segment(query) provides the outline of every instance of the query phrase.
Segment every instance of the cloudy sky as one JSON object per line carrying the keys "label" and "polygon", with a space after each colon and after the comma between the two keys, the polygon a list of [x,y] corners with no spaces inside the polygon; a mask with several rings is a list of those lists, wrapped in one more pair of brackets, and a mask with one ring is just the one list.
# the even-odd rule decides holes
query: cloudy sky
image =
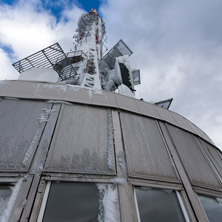
{"label": "cloudy sky", "polygon": [[108,38],[107,47],[112,47],[119,39],[123,39],[134,52],[131,58],[133,68],[140,68],[142,85],[136,87],[137,91],[137,98],[142,98],[146,101],[153,102],[170,98],[174,98],[170,109],[186,117],[206,132],[217,145],[222,148],[222,43],[222,0],[188,0],[184,1],[172,0],[129,0],[125,1],[115,0],[88,1],[52,0],[30,0],[8,1],[0,0],[0,79],[16,79],[18,74],[11,64],[56,42],[60,43],[65,52],[72,48],[72,37],[75,32],[79,16],[85,11],[89,11],[93,7],[98,9],[105,22]]}

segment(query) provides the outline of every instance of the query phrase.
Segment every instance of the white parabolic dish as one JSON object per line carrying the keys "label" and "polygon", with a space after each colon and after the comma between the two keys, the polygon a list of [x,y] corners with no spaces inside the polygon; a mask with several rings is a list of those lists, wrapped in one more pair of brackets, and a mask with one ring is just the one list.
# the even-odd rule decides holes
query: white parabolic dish
{"label": "white parabolic dish", "polygon": [[52,70],[53,69],[41,68],[32,68],[34,69],[30,69],[20,74],[19,78],[17,79],[22,80],[36,81],[47,82],[58,82],[59,80],[59,76],[56,71]]}

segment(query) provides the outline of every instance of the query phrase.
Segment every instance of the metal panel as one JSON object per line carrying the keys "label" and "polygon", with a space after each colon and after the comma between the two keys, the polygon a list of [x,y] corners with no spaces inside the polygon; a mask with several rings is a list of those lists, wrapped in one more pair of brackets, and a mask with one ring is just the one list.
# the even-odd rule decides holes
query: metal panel
{"label": "metal panel", "polygon": [[27,171],[35,151],[44,126],[44,123],[40,124],[39,121],[40,116],[43,112],[43,108],[48,108],[49,104],[43,102],[39,102],[16,100],[6,100],[6,99],[0,102],[0,153],[1,151],[0,160],[0,171]]}
{"label": "metal panel", "polygon": [[133,81],[134,85],[137,85],[141,84],[140,77],[140,70],[133,70],[132,73]]}
{"label": "metal panel", "polygon": [[162,109],[161,108],[149,103],[135,99],[129,98],[129,97],[106,91],[101,92],[95,92],[77,87],[78,86],[59,84],[61,83],[45,83],[26,81],[6,81],[1,81],[0,96],[34,99],[60,100],[79,103],[97,105],[101,106],[114,107],[133,112],[138,113],[168,122],[174,125],[187,130],[199,136],[210,143],[214,144],[207,135],[201,130],[189,121],[182,117],[179,119],[174,115],[179,115],[170,111]]}
{"label": "metal panel", "polygon": [[123,41],[124,40],[119,40],[119,42],[104,56],[101,62],[104,63],[106,63],[109,67],[109,68],[113,69],[115,64],[115,58],[119,57],[120,56],[126,55],[130,56],[133,53]]}
{"label": "metal panel", "polygon": [[188,123],[188,120],[182,116],[176,113],[172,112],[171,113],[172,115],[176,122],[177,122],[178,126],[188,131],[193,132],[193,130]]}
{"label": "metal panel", "polygon": [[199,140],[207,155],[210,159],[220,176],[222,179],[222,153],[214,147],[211,145],[200,139],[201,140]]}
{"label": "metal panel", "polygon": [[129,170],[129,175],[133,177],[144,178],[153,178],[168,181],[178,181],[177,177],[172,165],[173,165],[169,156],[167,150],[163,141],[155,120],[131,114],[125,113],[120,113],[123,135],[125,147],[126,156]]}
{"label": "metal panel", "polygon": [[47,124],[41,137],[41,139],[39,143],[38,148],[36,152],[35,157],[32,162],[32,164],[30,168],[29,173],[36,174],[40,174],[42,171],[44,167],[46,160],[51,141],[54,131],[55,127],[59,114],[61,106],[61,104],[54,104],[51,110],[48,110],[49,116]]}
{"label": "metal panel", "polygon": [[69,85],[66,90],[65,93],[64,97],[63,99],[67,101],[71,101],[75,102],[80,103],[92,104],[92,101],[91,96],[93,92],[91,91],[93,90],[87,90],[82,88]]}
{"label": "metal panel", "polygon": [[203,222],[204,221],[208,222],[208,220],[204,211],[194,191],[184,167],[181,161],[175,146],[173,142],[171,136],[170,138],[169,132],[165,124],[161,122],[159,122],[160,127],[163,134],[166,142],[168,146],[170,152],[173,159],[178,172],[179,172],[180,177],[189,199],[191,205],[198,220],[199,221]]}
{"label": "metal panel", "polygon": [[[121,133],[121,128],[120,124],[119,115],[117,111],[112,111],[113,117],[114,133],[115,147],[115,154],[116,160],[117,176],[118,178],[127,179],[126,165],[125,160],[125,155]],[[135,202],[133,201],[132,188],[129,184],[129,183],[126,182],[122,184],[118,184],[119,192],[120,210],[121,214],[121,221],[123,221],[132,222],[137,220],[135,210],[136,212]]]}
{"label": "metal panel", "polygon": [[41,67],[54,69],[59,75],[61,81],[64,80],[68,79],[76,75],[77,75],[76,71],[72,65],[70,58],[68,58],[61,47],[58,43],[56,43],[52,45],[29,56],[13,64],[12,64],[16,70],[20,73],[21,73],[30,69],[35,68]]}
{"label": "metal panel", "polygon": [[141,113],[142,114],[147,116],[152,117],[156,119],[161,119],[161,118],[159,114],[155,108],[155,104],[154,106],[153,104],[138,100],[136,102],[139,109]]}
{"label": "metal panel", "polygon": [[115,96],[116,98],[118,107],[125,110],[130,111],[137,113],[141,114],[139,113],[141,113],[138,107],[137,106],[137,100],[129,97],[117,94]]}
{"label": "metal panel", "polygon": [[174,118],[173,117],[172,112],[163,108],[156,106],[155,107],[155,108],[159,114],[162,120],[164,120],[172,124],[177,126],[178,125]]}
{"label": "metal panel", "polygon": [[78,105],[72,106],[68,105],[64,105],[60,114],[59,121],[55,132],[47,161],[45,170],[53,172],[57,171],[58,172],[88,173],[97,174],[115,174],[115,164],[113,146],[113,133],[111,112],[107,110]]}
{"label": "metal panel", "polygon": [[220,185],[212,169],[209,165],[208,162],[200,148],[196,142],[193,135],[176,127],[167,124],[168,130],[169,128],[170,133],[179,155],[187,173],[193,185],[209,187],[216,188],[220,188]]}

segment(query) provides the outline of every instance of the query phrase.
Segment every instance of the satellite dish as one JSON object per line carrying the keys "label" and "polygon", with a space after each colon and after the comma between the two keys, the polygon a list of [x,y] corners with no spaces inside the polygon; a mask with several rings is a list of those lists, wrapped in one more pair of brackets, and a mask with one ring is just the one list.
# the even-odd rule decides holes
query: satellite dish
{"label": "satellite dish", "polygon": [[34,69],[30,69],[20,74],[19,78],[17,79],[22,80],[34,81],[49,82],[58,82],[59,80],[59,76],[56,71],[52,70],[53,69],[41,68],[32,68]]}
{"label": "satellite dish", "polygon": [[135,96],[132,92],[129,87],[123,84],[122,83],[119,87],[118,85],[118,93],[120,94],[134,98],[135,98]]}

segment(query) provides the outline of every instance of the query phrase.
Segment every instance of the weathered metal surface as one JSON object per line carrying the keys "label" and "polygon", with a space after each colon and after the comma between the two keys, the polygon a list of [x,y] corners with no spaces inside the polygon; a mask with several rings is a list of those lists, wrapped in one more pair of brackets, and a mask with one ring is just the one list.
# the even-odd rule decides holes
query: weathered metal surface
{"label": "weathered metal surface", "polygon": [[0,171],[27,171],[36,149],[41,134],[44,127],[44,123],[40,123],[41,116],[44,108],[46,108],[50,105],[44,102],[18,100],[6,99],[0,102],[0,153],[1,151],[0,160]]}
{"label": "weathered metal surface", "polygon": [[[130,97],[128,97],[121,95],[116,94],[115,97],[116,95],[116,99],[118,108],[122,109],[136,113],[140,114],[140,111],[137,105],[136,100]],[[127,97],[127,101],[126,99]]]}
{"label": "weathered metal surface", "polygon": [[21,219],[22,212],[26,204],[27,200],[27,198],[29,191],[33,178],[33,177],[29,175],[28,177],[27,175],[20,179],[21,180],[22,180],[14,203],[12,207],[11,213],[8,219],[8,221],[13,221],[11,222],[17,221],[21,221],[20,217]]}
{"label": "weathered metal surface", "polygon": [[98,108],[93,108],[88,106],[74,105],[75,106],[68,105],[64,105],[59,118],[47,161],[45,170],[50,171],[79,173],[104,174],[115,174],[115,163],[113,147],[113,134],[111,113],[106,110]]}
{"label": "weathered metal surface", "polygon": [[29,193],[27,197],[26,204],[24,205],[24,209],[21,216],[21,220],[20,221],[26,222],[24,221],[29,221],[30,216],[32,207],[34,202],[34,199],[36,195],[38,188],[40,180],[40,175],[36,175],[38,176],[34,176],[32,184],[30,185],[30,189]]}
{"label": "weathered metal surface", "polygon": [[144,178],[153,178],[161,180],[174,181],[178,181],[175,171],[171,164],[171,160],[169,156],[157,126],[156,121],[151,119],[132,114],[126,113],[120,113],[120,116],[123,136],[127,161],[129,171],[129,175],[133,177]]}
{"label": "weathered metal surface", "polygon": [[170,136],[169,131],[166,126],[166,124],[159,122],[160,127],[163,133],[164,137],[169,149],[172,156],[174,162],[178,171],[185,190],[190,201],[190,203],[192,207],[194,210],[195,215],[197,219],[197,221],[205,222],[209,222],[208,221],[207,217],[196,194],[193,189],[186,172],[183,163],[182,163],[179,155],[174,144],[174,142]]}
{"label": "weathered metal surface", "polygon": [[178,114],[173,112],[171,112],[172,116],[176,122],[178,127],[183,126],[183,130],[184,129],[188,131],[192,131],[192,129],[190,125],[189,125],[187,120],[185,118]]}
{"label": "weathered metal surface", "polygon": [[128,177],[126,169],[126,167],[124,159],[125,154],[121,135],[121,128],[119,119],[119,115],[117,111],[112,111],[114,130],[115,150],[115,151],[117,174],[118,178],[123,180],[123,183],[118,185],[119,191],[120,210],[121,214],[121,221],[133,222],[137,220],[136,216],[136,212],[135,201],[133,200],[133,196],[132,189],[127,181],[127,177]]}
{"label": "weathered metal surface", "polygon": [[167,124],[167,126],[176,148],[179,155],[187,173],[193,185],[197,185],[209,187],[213,187],[217,189],[221,189],[221,187],[217,178],[214,172],[210,166],[201,149],[195,141],[193,135],[176,127]]}
{"label": "weathered metal surface", "polygon": [[106,91],[92,91],[71,85],[67,85],[60,83],[44,83],[38,82],[24,81],[18,80],[20,81],[0,81],[0,96],[5,97],[11,97],[31,99],[58,100],[76,103],[94,105],[98,106],[118,108],[119,109],[129,111],[135,113],[144,115],[164,121],[179,127],[197,135],[207,141],[213,144],[210,138],[200,129],[185,118],[168,110],[164,110],[161,108],[149,103],[140,101],[138,100],[114,93]]}
{"label": "weathered metal surface", "polygon": [[150,103],[144,102],[146,101],[137,100],[136,102],[141,114],[147,116],[152,117],[150,118],[161,119],[160,115],[159,114],[156,110],[155,105]]}
{"label": "weathered metal surface", "polygon": [[219,174],[221,179],[222,179],[222,153],[211,145],[200,139],[199,140],[200,142],[205,151],[211,162],[214,166]]}
{"label": "weathered metal surface", "polygon": [[37,151],[35,155],[35,157],[30,168],[30,173],[35,174],[41,174],[42,170],[43,170],[48,152],[51,141],[54,131],[57,119],[58,119],[59,113],[61,106],[61,104],[54,104],[52,108],[47,110],[47,111],[49,115],[46,126],[44,130],[43,134],[39,143]]}
{"label": "weathered metal surface", "polygon": [[155,107],[156,111],[158,112],[161,118],[161,120],[165,120],[165,121],[177,126],[178,126],[178,125],[174,118],[173,117],[172,112],[168,112],[170,111],[163,108],[156,106]]}

